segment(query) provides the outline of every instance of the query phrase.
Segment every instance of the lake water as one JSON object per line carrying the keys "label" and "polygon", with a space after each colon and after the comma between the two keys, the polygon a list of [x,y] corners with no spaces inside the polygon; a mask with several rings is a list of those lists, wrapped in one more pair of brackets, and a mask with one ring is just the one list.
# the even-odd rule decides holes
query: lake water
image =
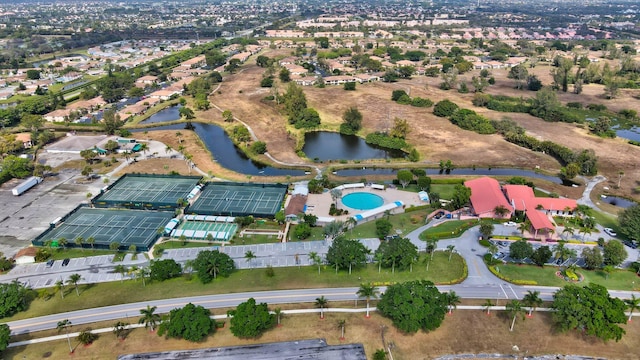
{"label": "lake water", "polygon": [[[305,170],[285,169],[276,168],[258,163],[246,157],[244,153],[238,149],[227,135],[222,128],[211,124],[193,123],[194,130],[218,163],[223,167],[239,173],[255,176],[284,176],[288,175],[295,176],[301,176],[305,174]],[[185,124],[168,125],[141,129],[132,130],[132,132],[137,132],[159,130],[171,130],[180,131],[185,129]]]}
{"label": "lake water", "polygon": [[173,121],[180,119],[180,115],[179,111],[182,106],[180,105],[176,105],[174,106],[168,107],[152,115],[148,118],[140,122],[142,124],[159,123]]}
{"label": "lake water", "polygon": [[305,144],[302,150],[309,159],[316,159],[324,161],[329,160],[355,160],[378,159],[395,158],[404,157],[405,153],[399,150],[387,149],[372,146],[366,143],[364,139],[354,135],[344,135],[340,133],[322,131],[310,132],[305,134]]}
{"label": "lake water", "polygon": [[637,204],[637,203],[626,199],[614,196],[606,196],[606,198],[601,198],[601,200],[612,205],[620,207],[625,209],[630,207]]}

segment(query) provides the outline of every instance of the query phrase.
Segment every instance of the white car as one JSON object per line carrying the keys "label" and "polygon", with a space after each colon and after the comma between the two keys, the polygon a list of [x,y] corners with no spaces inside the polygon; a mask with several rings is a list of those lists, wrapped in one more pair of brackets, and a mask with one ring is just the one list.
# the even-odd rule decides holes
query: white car
{"label": "white car", "polygon": [[506,222],[502,225],[507,226],[514,227],[518,225],[516,223],[512,221],[507,221],[509,222]]}
{"label": "white car", "polygon": [[604,228],[604,232],[609,235],[613,237],[617,236],[617,234],[613,229],[609,228]]}

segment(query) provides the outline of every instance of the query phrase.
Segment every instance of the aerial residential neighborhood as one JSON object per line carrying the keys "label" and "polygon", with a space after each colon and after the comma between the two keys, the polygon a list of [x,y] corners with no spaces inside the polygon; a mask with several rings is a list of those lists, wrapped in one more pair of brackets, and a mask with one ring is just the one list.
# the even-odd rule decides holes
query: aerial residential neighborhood
{"label": "aerial residential neighborhood", "polygon": [[640,304],[640,169],[636,166],[640,153],[640,7],[633,1],[498,1],[362,2],[342,1],[231,2],[21,2],[0,4],[0,204],[0,353],[2,358],[159,359],[445,359],[474,358],[637,359]]}

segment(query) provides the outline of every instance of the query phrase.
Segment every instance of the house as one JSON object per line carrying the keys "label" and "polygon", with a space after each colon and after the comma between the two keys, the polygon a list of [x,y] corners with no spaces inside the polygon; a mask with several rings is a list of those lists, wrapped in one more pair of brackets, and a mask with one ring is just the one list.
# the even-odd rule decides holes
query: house
{"label": "house", "polygon": [[167,100],[171,98],[171,97],[175,95],[179,95],[183,92],[182,91],[176,90],[166,90],[162,89],[164,90],[158,90],[149,94],[150,99],[151,98],[156,98],[162,100]]}
{"label": "house", "polygon": [[46,114],[42,117],[47,121],[52,122],[64,122],[66,118],[70,115],[71,109],[57,109]]}
{"label": "house", "polygon": [[24,264],[35,263],[35,257],[37,253],[38,249],[36,247],[30,246],[31,247],[24,248],[20,250],[15,254],[14,259],[16,264]]}
{"label": "house", "polygon": [[142,87],[149,85],[155,84],[158,80],[158,78],[157,76],[147,75],[148,76],[143,76],[137,79],[135,83],[137,84],[135,85],[142,85]]}
{"label": "house", "polygon": [[22,144],[23,148],[27,149],[32,147],[33,145],[32,141],[31,140],[31,133],[25,132],[27,133],[19,133],[15,134],[16,140],[16,141],[20,141]]}

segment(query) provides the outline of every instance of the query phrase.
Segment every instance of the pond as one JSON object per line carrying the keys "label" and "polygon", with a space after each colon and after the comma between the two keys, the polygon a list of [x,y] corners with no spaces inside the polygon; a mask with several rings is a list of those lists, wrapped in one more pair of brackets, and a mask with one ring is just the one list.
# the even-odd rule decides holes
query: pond
{"label": "pond", "polygon": [[[542,179],[559,184],[562,184],[562,180],[556,176],[547,175],[535,172],[535,171],[512,168],[456,168],[448,173],[442,172],[438,169],[430,168],[425,169],[427,175],[443,175],[447,174],[454,175],[468,175],[491,176],[518,176]],[[392,175],[396,173],[397,169],[384,168],[362,167],[364,168],[338,170],[334,173],[339,176],[354,176],[377,175]]]}
{"label": "pond", "polygon": [[636,205],[636,202],[626,199],[614,196],[611,196],[601,195],[601,200],[609,204],[626,209],[634,205]]}
{"label": "pond", "polygon": [[613,128],[616,132],[616,136],[629,140],[637,141],[640,142],[640,127],[634,126],[628,129],[624,129],[617,127],[613,127]]}
{"label": "pond", "polygon": [[367,144],[364,139],[354,135],[344,135],[340,133],[321,131],[309,132],[305,134],[305,144],[302,150],[308,158],[324,161],[329,160],[360,160],[373,159],[400,158],[405,156],[405,153],[399,150],[388,149],[377,147]]}
{"label": "pond", "polygon": [[[218,163],[223,167],[239,173],[255,176],[300,176],[305,175],[305,170],[287,169],[280,169],[264,165],[247,158],[245,154],[237,148],[221,127],[211,124],[193,123],[194,130]],[[133,132],[138,132],[158,130],[174,130],[179,131],[185,129],[185,124],[174,124],[149,128],[130,130]]]}
{"label": "pond", "polygon": [[182,106],[180,105],[175,105],[166,108],[152,115],[148,118],[140,122],[142,124],[159,123],[173,121],[180,119],[180,115],[179,111]]}

